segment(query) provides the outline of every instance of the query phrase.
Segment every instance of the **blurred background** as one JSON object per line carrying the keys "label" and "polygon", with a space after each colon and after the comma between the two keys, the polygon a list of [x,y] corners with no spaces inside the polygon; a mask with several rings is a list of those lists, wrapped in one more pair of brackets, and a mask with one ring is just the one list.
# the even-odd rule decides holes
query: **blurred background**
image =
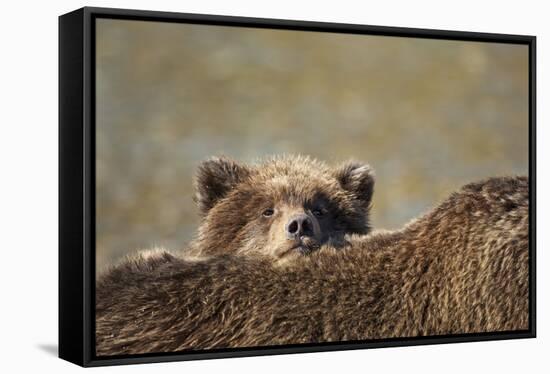
{"label": "blurred background", "polygon": [[96,106],[96,190],[97,272],[129,253],[159,245],[175,251],[183,248],[196,232],[199,216],[193,201],[192,177],[199,162],[211,156],[224,154],[243,161],[252,161],[260,156],[285,153],[302,153],[334,164],[352,157],[370,163],[377,173],[372,220],[375,228],[397,228],[434,205],[465,183],[489,176],[523,174],[528,173],[528,47],[519,45],[226,27],[153,22],[98,19],[96,31]]}

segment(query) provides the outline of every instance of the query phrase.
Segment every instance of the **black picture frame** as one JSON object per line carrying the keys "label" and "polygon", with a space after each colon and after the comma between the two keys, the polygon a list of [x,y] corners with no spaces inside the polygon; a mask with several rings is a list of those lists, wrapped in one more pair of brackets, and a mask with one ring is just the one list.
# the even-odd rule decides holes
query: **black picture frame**
{"label": "black picture frame", "polygon": [[[82,366],[96,366],[186,360],[312,352],[403,346],[525,338],[534,338],[536,333],[536,149],[536,36],[530,36],[450,31],[316,22],[191,14],[136,10],[85,7],[59,17],[59,357]],[[529,330],[522,331],[392,339],[364,342],[348,342],[214,350],[188,353],[156,353],[126,356],[96,357],[94,352],[95,232],[95,22],[96,18],[106,18],[262,28],[344,33],[518,44],[528,45],[529,51],[529,165],[530,195],[529,208],[530,240],[529,257],[530,261]]]}

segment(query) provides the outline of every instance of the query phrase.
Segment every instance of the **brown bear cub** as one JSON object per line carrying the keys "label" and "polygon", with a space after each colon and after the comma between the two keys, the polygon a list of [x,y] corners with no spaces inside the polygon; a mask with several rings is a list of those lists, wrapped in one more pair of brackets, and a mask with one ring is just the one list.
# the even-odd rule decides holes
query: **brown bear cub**
{"label": "brown bear cub", "polygon": [[374,184],[373,172],[367,164],[349,161],[333,169],[323,163],[304,156],[281,156],[267,159],[257,165],[245,165],[226,158],[213,158],[202,163],[199,167],[195,181],[196,195],[195,199],[203,216],[197,238],[186,251],[187,255],[203,257],[226,254],[261,255],[281,263],[312,252],[327,244],[334,248],[342,247],[346,242],[346,236],[350,234],[366,234],[370,231],[369,214]]}

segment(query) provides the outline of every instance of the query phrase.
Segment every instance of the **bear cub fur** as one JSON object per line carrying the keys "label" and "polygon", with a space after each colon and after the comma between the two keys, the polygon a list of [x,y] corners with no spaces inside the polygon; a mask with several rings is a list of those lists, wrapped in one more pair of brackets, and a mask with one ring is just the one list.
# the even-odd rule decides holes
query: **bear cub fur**
{"label": "bear cub fur", "polygon": [[335,168],[328,167],[325,163],[303,156],[281,156],[267,159],[256,165],[247,165],[225,158],[213,158],[202,163],[195,178],[196,200],[203,218],[196,239],[186,251],[186,255],[201,257],[227,254],[258,255],[270,258],[277,263],[284,263],[319,249],[324,244],[338,249],[347,243],[346,237],[351,234],[367,234],[370,230],[369,213],[374,185],[374,174],[369,165],[351,160]]}

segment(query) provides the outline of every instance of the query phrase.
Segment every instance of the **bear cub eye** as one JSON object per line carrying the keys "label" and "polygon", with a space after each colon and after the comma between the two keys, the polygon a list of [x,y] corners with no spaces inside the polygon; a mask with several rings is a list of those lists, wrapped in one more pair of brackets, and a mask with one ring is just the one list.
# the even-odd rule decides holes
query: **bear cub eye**
{"label": "bear cub eye", "polygon": [[263,216],[265,217],[269,217],[273,215],[274,214],[274,210],[270,208],[265,210],[262,213]]}
{"label": "bear cub eye", "polygon": [[324,209],[318,208],[320,209],[316,209],[312,210],[312,214],[317,217],[320,217],[324,215],[325,213]]}

